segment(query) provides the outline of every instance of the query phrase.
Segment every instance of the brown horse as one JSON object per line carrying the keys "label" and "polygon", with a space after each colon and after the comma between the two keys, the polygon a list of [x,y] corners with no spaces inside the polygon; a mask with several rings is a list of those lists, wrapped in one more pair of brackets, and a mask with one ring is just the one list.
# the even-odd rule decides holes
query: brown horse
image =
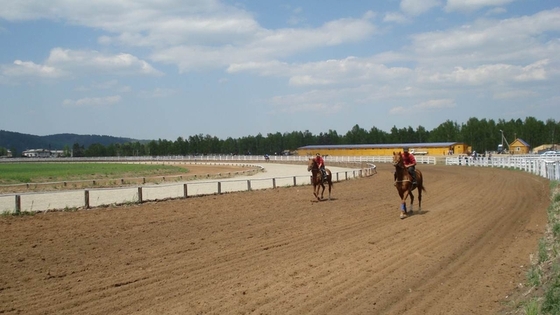
{"label": "brown horse", "polygon": [[[331,171],[327,168],[325,170],[326,174],[326,178],[323,178],[322,172],[320,171],[316,161],[314,158],[310,158],[308,164],[307,170],[312,172],[311,181],[313,185],[313,191],[314,195],[319,201],[323,199],[323,195],[325,190],[325,183],[329,184],[328,185],[328,198],[330,201],[331,195],[331,191],[333,184],[332,179],[332,175]],[[322,186],[321,194],[319,198],[319,191]]]}
{"label": "brown horse", "polygon": [[[416,170],[416,179],[417,185],[412,186],[412,178],[408,171],[404,165],[404,159],[401,152],[393,153],[393,164],[395,167],[395,173],[396,177],[395,184],[401,199],[401,213],[400,217],[404,220],[408,215],[413,213],[413,208],[414,196],[412,192],[414,189],[418,188],[418,195],[419,213],[421,210],[422,192],[426,191],[423,185],[423,177],[421,171]],[[410,209],[407,211],[406,202],[407,196],[410,196]]]}

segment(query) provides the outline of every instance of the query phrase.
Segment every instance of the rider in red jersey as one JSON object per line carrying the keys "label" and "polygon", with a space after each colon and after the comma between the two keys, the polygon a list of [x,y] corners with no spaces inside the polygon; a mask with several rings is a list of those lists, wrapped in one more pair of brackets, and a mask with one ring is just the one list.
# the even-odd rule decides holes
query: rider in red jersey
{"label": "rider in red jersey", "polygon": [[316,162],[318,167],[322,174],[322,178],[324,179],[327,177],[325,169],[324,160],[320,154],[321,153],[317,153],[315,159]]}
{"label": "rider in red jersey", "polygon": [[415,185],[417,184],[416,179],[416,171],[415,173],[416,160],[413,154],[409,152],[409,148],[404,146],[403,151],[403,159],[404,165],[407,169],[409,173],[412,177],[412,184]]}

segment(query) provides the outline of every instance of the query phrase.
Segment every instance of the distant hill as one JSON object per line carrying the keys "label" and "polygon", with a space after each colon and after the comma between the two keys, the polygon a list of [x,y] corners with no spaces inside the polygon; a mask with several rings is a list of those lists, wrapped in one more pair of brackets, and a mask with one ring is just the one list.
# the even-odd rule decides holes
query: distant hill
{"label": "distant hill", "polygon": [[89,135],[67,134],[69,133],[50,135],[44,136],[40,136],[0,130],[0,146],[9,150],[16,150],[15,154],[19,155],[24,151],[30,149],[39,149],[62,150],[66,146],[70,148],[76,143],[85,148],[97,143],[106,146],[117,143],[121,144],[129,142],[146,142],[143,140],[139,140],[127,138],[109,136],[93,135]]}

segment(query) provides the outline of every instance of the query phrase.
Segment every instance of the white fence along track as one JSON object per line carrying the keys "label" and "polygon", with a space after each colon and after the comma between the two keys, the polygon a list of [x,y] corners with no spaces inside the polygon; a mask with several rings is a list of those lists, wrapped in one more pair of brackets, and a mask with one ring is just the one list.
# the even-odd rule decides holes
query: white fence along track
{"label": "white fence along track", "polygon": [[[248,155],[244,156],[218,155],[203,156],[130,157],[42,159],[2,159],[0,163],[25,162],[95,162],[150,163],[175,163],[179,162],[225,164],[238,163],[244,165],[264,166],[265,172],[258,172],[259,176],[254,175],[242,178],[207,180],[200,180],[152,185],[143,185],[139,187],[103,188],[84,190],[71,190],[55,192],[11,194],[0,195],[0,212],[39,211],[96,207],[119,204],[168,199],[262,189],[310,184],[310,178],[304,165],[310,157],[300,156],[270,156],[267,162],[263,156]],[[518,169],[553,180],[560,180],[560,157],[544,157],[532,155],[517,156],[507,155],[495,155],[491,157],[478,157],[478,158],[454,156],[445,157],[445,164],[469,167],[494,167]],[[392,156],[327,156],[326,163],[333,172],[333,181],[341,181],[375,174],[375,163],[392,163]],[[416,157],[418,164],[436,164],[444,157],[418,156]],[[284,173],[266,173],[266,169],[271,169],[277,164],[283,165]],[[295,175],[286,176],[285,171],[291,172]],[[343,167],[334,167],[330,165],[346,165]]]}
{"label": "white fence along track", "polygon": [[493,167],[518,169],[527,172],[556,181],[560,180],[560,157],[545,157],[538,155],[494,155],[490,157],[479,157],[475,158],[462,156],[463,157],[447,157],[445,160],[446,165],[457,165],[471,167]]}
{"label": "white fence along track", "polygon": [[[252,172],[248,175],[226,179],[177,181],[172,183],[156,184],[144,184],[140,186],[133,186],[114,188],[100,188],[43,192],[15,193],[0,195],[0,213],[9,213],[27,211],[31,212],[98,207],[102,206],[160,200],[243,191],[293,186],[310,184],[310,177],[306,166],[307,158],[294,156],[270,157],[270,161],[265,161],[264,157],[250,156],[174,156],[172,157],[91,158],[49,159],[9,159],[1,162],[43,162],[47,163],[98,162],[147,163],[178,163],[217,164],[252,166],[259,168],[258,172]],[[354,160],[345,158],[334,159],[330,157],[326,161],[333,163],[328,165],[333,174],[333,181],[341,181],[375,174],[375,165],[363,159]]]}

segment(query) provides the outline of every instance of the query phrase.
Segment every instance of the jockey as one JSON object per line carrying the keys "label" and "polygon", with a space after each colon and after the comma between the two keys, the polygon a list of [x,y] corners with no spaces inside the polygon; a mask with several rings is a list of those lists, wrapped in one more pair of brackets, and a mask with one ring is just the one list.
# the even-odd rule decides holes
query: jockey
{"label": "jockey", "polygon": [[412,177],[412,184],[415,185],[417,184],[416,179],[416,171],[415,173],[416,160],[413,154],[409,152],[409,148],[404,146],[403,151],[403,158],[404,165],[407,169],[409,173]]}
{"label": "jockey", "polygon": [[315,159],[316,162],[318,167],[322,174],[322,178],[325,179],[326,179],[327,175],[325,169],[324,160],[320,154],[321,153],[317,153]]}

